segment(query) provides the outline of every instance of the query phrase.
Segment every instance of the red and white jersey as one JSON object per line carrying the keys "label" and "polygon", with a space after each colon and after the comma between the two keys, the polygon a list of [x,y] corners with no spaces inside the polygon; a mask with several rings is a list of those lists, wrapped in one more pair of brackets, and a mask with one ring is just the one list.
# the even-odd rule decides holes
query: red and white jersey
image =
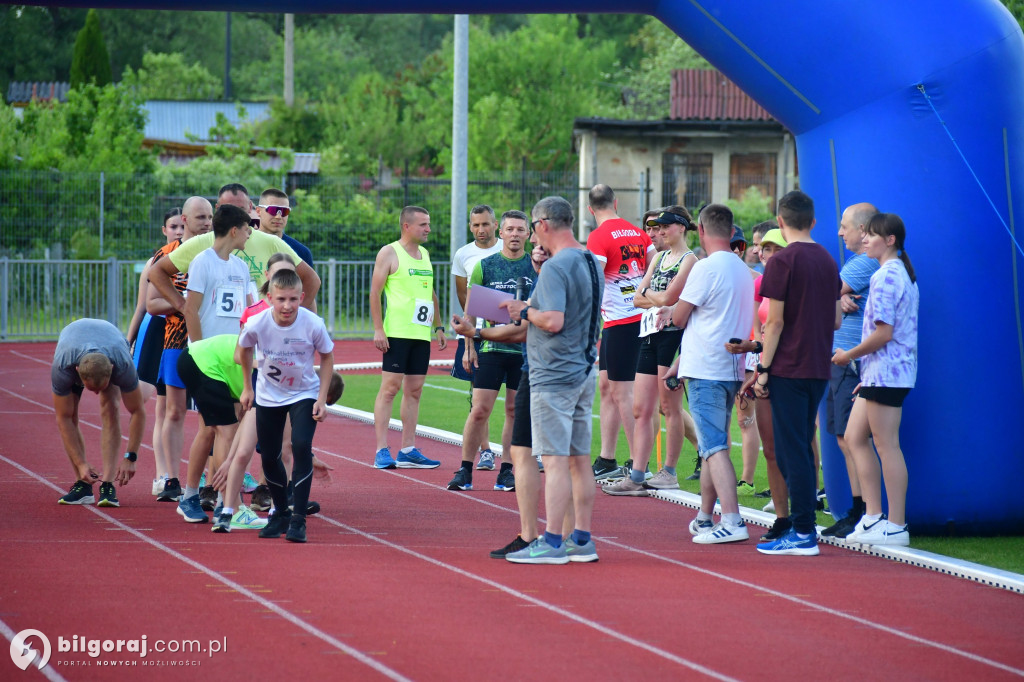
{"label": "red and white jersey", "polygon": [[639,321],[642,311],[633,305],[634,297],[646,271],[648,259],[656,251],[649,236],[642,230],[620,217],[604,221],[588,238],[587,247],[604,266],[605,284],[601,311],[605,328]]}

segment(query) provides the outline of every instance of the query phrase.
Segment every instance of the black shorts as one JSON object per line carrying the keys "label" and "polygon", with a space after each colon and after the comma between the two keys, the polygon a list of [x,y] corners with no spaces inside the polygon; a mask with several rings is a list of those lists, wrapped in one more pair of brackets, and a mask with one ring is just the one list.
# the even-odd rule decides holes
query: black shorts
{"label": "black shorts", "polygon": [[640,349],[635,373],[649,375],[659,375],[658,367],[670,367],[679,349],[683,330],[671,329],[652,334],[640,340]]}
{"label": "black shorts", "polygon": [[478,366],[475,371],[473,382],[473,389],[500,390],[503,383],[510,390],[518,390],[521,378],[523,357],[521,353],[493,352],[485,352],[478,355]]}
{"label": "black shorts", "polygon": [[856,360],[845,367],[832,365],[829,387],[826,393],[826,429],[828,433],[837,436],[844,436],[853,404],[853,390],[859,382],[859,375]]}
{"label": "black shorts", "polygon": [[383,355],[382,371],[407,375],[426,375],[429,367],[430,341],[402,338],[394,338],[388,337],[389,349]]}
{"label": "black shorts", "polygon": [[532,435],[530,401],[530,393],[528,372],[522,372],[519,384],[519,388],[515,396],[513,427],[511,437],[511,446],[532,448]]}
{"label": "black shorts", "polygon": [[232,396],[228,387],[224,382],[210,378],[199,369],[187,349],[180,354],[178,361],[178,375],[185,384],[187,392],[195,402],[197,408],[206,426],[232,425],[238,422],[234,406],[238,401]]}
{"label": "black shorts", "polygon": [[640,349],[640,321],[608,327],[603,330],[599,354],[599,370],[607,370],[609,380],[628,382],[634,381]]}
{"label": "black shorts", "polygon": [[[452,377],[466,381],[472,381],[474,376],[474,369],[471,365],[469,373],[467,373],[462,364],[465,351],[465,346],[466,338],[460,336],[457,341],[457,346],[453,366],[451,373]],[[479,341],[474,340],[476,350],[479,352],[480,345]]]}
{"label": "black shorts", "polygon": [[162,386],[162,382],[158,382],[158,377],[164,342],[164,333],[166,322],[165,318],[161,316],[150,316],[142,337],[136,339],[137,351],[137,360],[136,367],[140,381],[155,385]]}
{"label": "black shorts", "polygon": [[894,407],[901,407],[911,388],[900,388],[873,386],[862,386],[858,394],[859,397],[887,406]]}

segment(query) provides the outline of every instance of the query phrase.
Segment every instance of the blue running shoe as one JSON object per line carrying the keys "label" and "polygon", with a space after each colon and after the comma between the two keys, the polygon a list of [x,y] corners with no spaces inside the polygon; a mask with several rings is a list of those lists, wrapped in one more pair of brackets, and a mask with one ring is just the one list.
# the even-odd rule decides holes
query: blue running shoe
{"label": "blue running shoe", "polygon": [[511,552],[505,555],[506,560],[514,563],[529,564],[566,564],[570,562],[565,541],[557,549],[548,544],[542,536],[533,541],[525,548],[515,552]]}
{"label": "blue running shoe", "polygon": [[432,460],[425,457],[422,454],[417,448],[413,448],[410,452],[406,453],[399,451],[396,463],[397,468],[426,469],[430,469],[439,467],[441,461]]}
{"label": "blue running shoe", "polygon": [[579,545],[570,537],[565,540],[564,544],[569,561],[585,563],[590,562],[595,562],[599,560],[594,543],[592,539],[583,545]]}
{"label": "blue running shoe", "polygon": [[193,523],[207,523],[209,519],[203,510],[200,503],[199,495],[193,495],[180,501],[177,507],[177,512],[183,517],[186,522]]}
{"label": "blue running shoe", "polygon": [[805,539],[800,539],[795,530],[791,530],[783,536],[771,541],[757,544],[757,550],[762,553],[772,555],[785,555],[814,556],[820,554],[815,534],[811,534]]}
{"label": "blue running shoe", "polygon": [[495,467],[495,453],[489,449],[480,451],[478,461],[476,465],[476,470],[484,470],[493,471]]}
{"label": "blue running shoe", "polygon": [[396,462],[392,457],[389,448],[385,447],[377,451],[375,455],[374,467],[380,469],[392,469],[396,468]]}

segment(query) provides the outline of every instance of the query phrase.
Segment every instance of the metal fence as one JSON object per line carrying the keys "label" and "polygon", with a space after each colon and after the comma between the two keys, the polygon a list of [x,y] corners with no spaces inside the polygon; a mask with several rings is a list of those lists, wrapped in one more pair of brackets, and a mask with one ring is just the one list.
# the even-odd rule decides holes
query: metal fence
{"label": "metal fence", "polygon": [[[126,332],[136,305],[139,278],[144,262],[112,259],[75,261],[61,260],[27,260],[0,258],[0,340],[55,340],[65,326],[74,320],[87,317],[105,319]],[[334,338],[371,338],[373,330],[369,312],[369,291],[374,261],[344,261],[332,260],[314,262],[323,284],[317,297],[318,311]],[[441,301],[446,301],[450,277],[450,263],[434,262],[435,281]]]}
{"label": "metal fence", "polygon": [[[144,260],[165,240],[159,229],[165,211],[182,205],[188,196],[199,195],[214,199],[219,187],[229,181],[242,182],[255,197],[266,187],[285,187],[294,209],[289,219],[287,233],[307,245],[318,259],[359,260],[373,259],[380,245],[398,237],[398,215],[404,205],[422,205],[433,217],[433,244],[448,244],[450,235],[450,180],[383,171],[374,177],[337,177],[318,175],[258,175],[237,178],[199,177],[171,167],[149,175],[107,173],[10,170],[0,171],[0,255],[14,258],[95,260],[112,257],[123,260]],[[576,206],[579,176],[574,172],[529,171],[525,169],[468,173],[468,204],[490,204],[498,214],[509,209],[528,210],[540,197],[559,194]],[[468,216],[461,227],[468,239]]]}

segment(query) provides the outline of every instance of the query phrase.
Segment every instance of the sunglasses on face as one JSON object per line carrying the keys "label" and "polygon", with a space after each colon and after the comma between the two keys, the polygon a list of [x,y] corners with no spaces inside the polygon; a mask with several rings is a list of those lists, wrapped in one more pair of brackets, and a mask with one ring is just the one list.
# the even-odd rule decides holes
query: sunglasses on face
{"label": "sunglasses on face", "polygon": [[290,213],[290,209],[289,207],[274,205],[264,205],[260,204],[259,207],[267,211],[268,214],[272,216],[279,216],[287,217]]}

